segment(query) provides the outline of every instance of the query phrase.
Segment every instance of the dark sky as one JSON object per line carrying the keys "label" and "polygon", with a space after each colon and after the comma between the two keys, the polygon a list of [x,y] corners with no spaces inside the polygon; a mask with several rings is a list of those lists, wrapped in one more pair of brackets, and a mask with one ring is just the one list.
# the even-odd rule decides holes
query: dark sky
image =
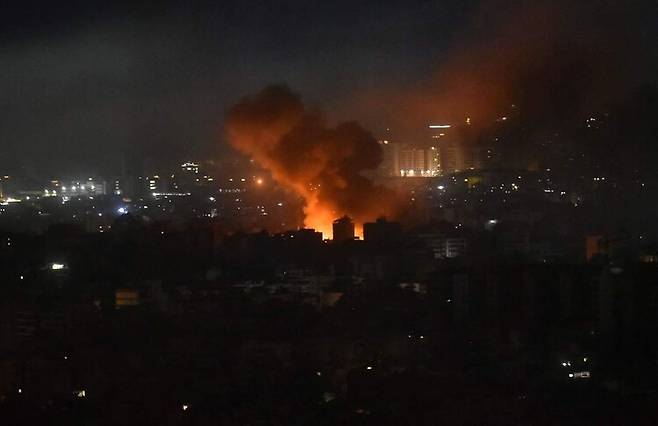
{"label": "dark sky", "polygon": [[[485,38],[500,14],[512,13],[520,2],[503,2],[507,7],[495,12],[474,0],[400,2],[366,1],[228,1],[146,2],[15,2],[0,13],[0,168],[12,173],[65,174],[76,172],[119,173],[123,157],[128,166],[221,154],[222,122],[225,111],[238,98],[272,83],[286,83],[302,94],[306,101],[338,116],[357,94],[381,87],[400,86],[428,78],[445,59],[477,38]],[[636,26],[639,41],[655,51],[655,24],[651,2],[633,2],[638,9],[619,18],[621,27]],[[594,16],[597,9],[615,2],[592,2]]]}

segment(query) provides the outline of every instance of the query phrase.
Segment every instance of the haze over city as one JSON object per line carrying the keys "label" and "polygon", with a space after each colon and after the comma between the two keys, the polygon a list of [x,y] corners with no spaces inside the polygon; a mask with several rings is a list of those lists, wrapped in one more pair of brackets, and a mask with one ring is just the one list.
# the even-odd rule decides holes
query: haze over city
{"label": "haze over city", "polygon": [[656,424],[658,309],[658,6],[655,2],[446,0],[409,2],[193,1],[156,2],[31,2],[9,5],[0,18],[0,218],[0,418],[10,424],[199,424],[474,424]]}
{"label": "haze over city", "polygon": [[33,7],[13,6],[3,15],[2,54],[3,151],[0,164],[14,173],[20,166],[31,168],[30,173],[57,174],[69,171],[114,173],[124,162],[139,168],[144,161],[177,163],[180,157],[224,154],[222,119],[226,110],[239,98],[271,84],[286,84],[332,121],[358,120],[378,138],[389,128],[403,137],[416,136],[427,122],[461,120],[466,114],[494,116],[509,103],[525,103],[545,120],[584,114],[644,83],[656,83],[654,3],[636,1],[632,8],[610,2],[461,2],[373,3],[258,2],[254,4],[201,2],[156,2],[138,6],[122,1],[107,5],[85,2],[57,5],[38,3]]}

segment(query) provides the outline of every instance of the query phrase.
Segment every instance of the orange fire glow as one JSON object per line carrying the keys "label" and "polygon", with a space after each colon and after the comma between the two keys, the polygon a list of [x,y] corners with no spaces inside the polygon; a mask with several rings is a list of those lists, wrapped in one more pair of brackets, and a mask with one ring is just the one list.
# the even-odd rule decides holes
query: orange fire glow
{"label": "orange fire glow", "polygon": [[269,170],[274,180],[281,185],[293,191],[305,200],[304,215],[304,226],[323,233],[324,238],[333,238],[333,220],[346,214],[355,221],[357,235],[361,235],[362,223],[382,215],[391,215],[396,204],[396,197],[391,191],[377,185],[362,175],[362,171],[377,167],[382,157],[381,149],[372,135],[355,122],[342,123],[335,127],[328,127],[319,114],[306,110],[299,98],[286,87],[271,86],[252,97],[245,98],[231,109],[227,118],[228,139],[232,146],[249,155],[261,166]]}
{"label": "orange fire glow", "polygon": [[[323,234],[323,239],[333,239],[333,221],[342,215],[334,210],[331,210],[324,207],[311,198],[312,199],[306,199],[307,204],[304,210],[305,216],[304,227],[314,229]],[[363,223],[355,222],[355,236],[363,240]]]}
{"label": "orange fire glow", "polygon": [[311,228],[323,233],[323,239],[329,239],[333,238],[333,221],[337,215],[333,211],[323,206],[318,202],[317,197],[311,196],[304,197],[306,201],[306,205],[304,209],[305,218],[304,221],[304,226],[307,228]]}

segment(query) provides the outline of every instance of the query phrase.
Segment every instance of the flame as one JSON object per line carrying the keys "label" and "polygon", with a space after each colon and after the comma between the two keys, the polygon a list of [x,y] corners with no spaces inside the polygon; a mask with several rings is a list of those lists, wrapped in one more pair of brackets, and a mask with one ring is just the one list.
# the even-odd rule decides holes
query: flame
{"label": "flame", "polygon": [[355,236],[356,236],[360,239],[364,239],[363,232],[363,225],[359,223],[355,223]]}
{"label": "flame", "polygon": [[307,228],[311,228],[322,233],[325,239],[333,239],[333,221],[336,216],[333,211],[321,205],[318,201],[317,197],[313,194],[307,194],[305,197],[306,205],[304,209],[304,216],[305,214],[304,225]]}
{"label": "flame", "polygon": [[395,194],[390,190],[377,185],[360,173],[377,167],[382,160],[382,151],[375,138],[356,122],[347,122],[328,127],[321,115],[306,108],[296,94],[281,86],[271,86],[252,96],[244,98],[231,108],[227,116],[227,132],[229,144],[248,155],[262,167],[268,170],[276,182],[293,191],[305,200],[304,215],[304,226],[321,232],[325,238],[333,238],[333,220],[344,215],[350,216],[357,224],[355,228],[360,236],[363,221],[372,220],[381,215],[390,215],[396,206]]}
{"label": "flame", "polygon": [[[341,216],[340,212],[326,208],[311,197],[310,199],[306,199],[306,206],[304,210],[305,217],[304,222],[304,227],[314,229],[323,234],[323,239],[333,239],[333,223],[335,219]],[[354,225],[354,232],[356,237],[363,240],[363,223],[355,222]]]}

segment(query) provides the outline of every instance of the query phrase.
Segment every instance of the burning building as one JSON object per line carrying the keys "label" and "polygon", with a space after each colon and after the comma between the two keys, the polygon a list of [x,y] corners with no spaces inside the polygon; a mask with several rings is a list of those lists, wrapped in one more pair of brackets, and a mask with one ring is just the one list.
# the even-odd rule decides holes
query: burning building
{"label": "burning building", "polygon": [[351,218],[347,216],[343,216],[333,222],[333,241],[347,241],[354,240],[355,234],[355,230],[354,223]]}
{"label": "burning building", "polygon": [[305,107],[298,96],[284,86],[270,86],[253,96],[245,97],[230,109],[226,122],[229,143],[239,151],[249,156],[261,166],[267,169],[278,183],[302,197],[305,201],[304,214],[304,225],[322,232],[326,238],[331,235],[333,219],[347,214],[353,218],[358,231],[364,222],[383,215],[394,215],[396,205],[395,193],[374,183],[361,174],[365,171],[375,169],[382,160],[381,148],[374,137],[356,122],[345,122],[333,127],[327,125],[322,115]]}

